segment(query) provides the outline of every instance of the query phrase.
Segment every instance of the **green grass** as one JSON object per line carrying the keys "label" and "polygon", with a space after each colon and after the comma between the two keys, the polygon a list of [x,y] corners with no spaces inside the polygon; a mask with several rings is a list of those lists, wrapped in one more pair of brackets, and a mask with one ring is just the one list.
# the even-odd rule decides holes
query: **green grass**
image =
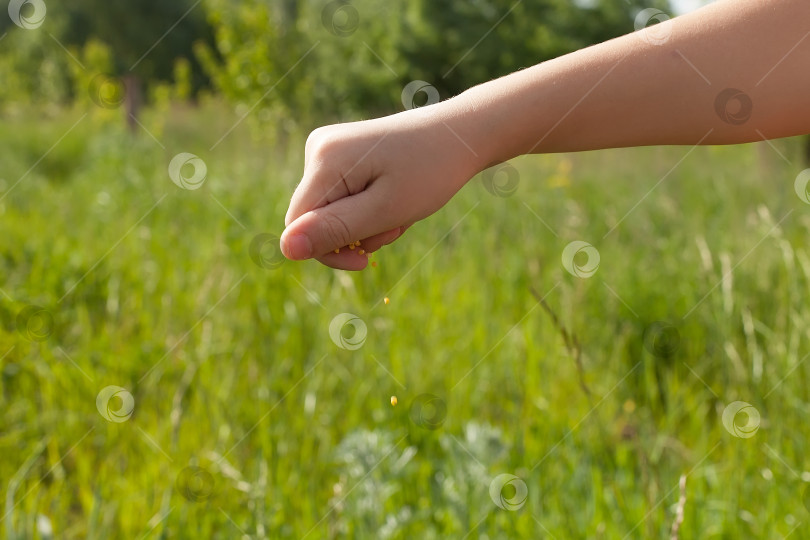
{"label": "green grass", "polygon": [[[681,538],[778,538],[810,528],[808,441],[810,313],[808,305],[810,208],[794,194],[793,182],[801,167],[793,141],[775,143],[791,164],[766,145],[716,148],[652,148],[518,159],[519,187],[511,197],[494,197],[476,177],[447,207],[374,256],[380,266],[353,275],[306,262],[262,268],[251,259],[250,244],[259,233],[280,234],[289,196],[301,173],[302,135],[277,144],[252,142],[244,125],[209,150],[237,118],[215,110],[177,109],[156,137],[129,134],[88,114],[55,146],[82,113],[43,119],[22,115],[0,127],[0,349],[1,363],[0,476],[5,494],[1,535],[10,539],[43,537],[36,524],[49,519],[55,538],[343,538],[668,538],[677,508],[679,475],[688,474]],[[195,153],[207,163],[208,176],[199,190],[182,191],[167,177],[168,162],[179,152]],[[592,278],[577,278],[562,268],[561,253],[575,239],[597,247],[602,262]],[[500,510],[489,496],[490,482],[502,473],[516,474],[527,486],[526,504],[517,511]],[[752,438],[733,437],[722,423],[723,409],[735,400],[751,403],[761,415],[760,428]],[[340,313],[355,313],[367,326],[366,342],[356,350],[342,350],[329,338],[330,321]],[[98,393],[109,385],[124,387],[134,398],[134,413],[124,422],[108,422],[95,407]],[[30,305],[41,306],[54,322],[39,342],[21,327]],[[265,261],[277,262],[272,246],[264,246]],[[26,320],[34,332],[42,317]]]}

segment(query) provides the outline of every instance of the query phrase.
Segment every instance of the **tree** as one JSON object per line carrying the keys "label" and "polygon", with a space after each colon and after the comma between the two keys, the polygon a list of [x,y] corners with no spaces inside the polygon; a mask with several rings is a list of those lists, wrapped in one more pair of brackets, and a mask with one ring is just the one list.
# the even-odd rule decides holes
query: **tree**
{"label": "tree", "polygon": [[402,90],[414,80],[423,80],[435,86],[443,99],[476,84],[513,71],[634,30],[636,14],[652,5],[667,8],[667,1],[611,0],[474,0],[389,0],[385,2],[366,0],[288,0],[272,5],[266,0],[207,0],[209,21],[215,30],[216,50],[201,46],[198,50],[208,74],[221,93],[244,110],[258,111],[252,118],[308,125],[328,119],[337,120],[402,110]]}
{"label": "tree", "polygon": [[[198,53],[215,87],[241,110],[255,112],[249,116],[283,128],[323,122],[324,117],[346,119],[377,110],[389,110],[401,91],[397,79],[389,70],[392,64],[404,72],[396,57],[397,17],[406,0],[349,2],[341,1],[290,0],[273,5],[263,0],[244,0],[238,3],[221,0],[208,0],[209,23],[215,28],[216,50],[200,45]],[[387,59],[388,66],[374,55]]]}
{"label": "tree", "polygon": [[467,88],[486,81],[593,44],[602,42],[635,30],[635,17],[643,9],[653,7],[667,9],[666,1],[608,0],[527,0],[519,3],[514,0],[481,0],[474,2],[459,0],[417,0],[418,15],[408,20],[409,30],[400,46],[400,52],[414,68],[414,76],[434,85],[443,97],[457,94]]}
{"label": "tree", "polygon": [[112,53],[114,75],[123,81],[126,96],[125,101],[127,117],[132,127],[142,101],[143,87],[146,82],[171,80],[175,62],[182,57],[191,61],[193,88],[198,89],[206,84],[207,80],[193,53],[193,44],[198,41],[213,43],[213,35],[200,2],[189,0],[175,0],[168,2],[161,0],[74,0],[62,6],[67,12],[67,24],[60,38],[67,45],[83,46],[89,39],[96,39],[107,45]]}

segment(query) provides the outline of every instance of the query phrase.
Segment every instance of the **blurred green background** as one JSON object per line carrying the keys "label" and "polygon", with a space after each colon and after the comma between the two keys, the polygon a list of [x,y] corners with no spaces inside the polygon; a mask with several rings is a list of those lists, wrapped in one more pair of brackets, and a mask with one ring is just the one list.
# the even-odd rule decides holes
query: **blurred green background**
{"label": "blurred green background", "polygon": [[[804,166],[798,139],[733,147],[647,148],[521,158],[474,178],[447,207],[374,256],[377,266],[356,274],[282,260],[277,244],[290,194],[301,176],[305,136],[314,126],[402,111],[401,89],[412,80],[428,81],[445,99],[469,86],[633,29],[641,8],[669,9],[666,3],[596,0],[389,2],[77,0],[68,4],[14,1],[0,24],[0,407],[1,538],[671,538],[674,523],[678,538],[804,538],[810,525],[808,442],[809,310],[805,300],[810,274],[808,196],[795,186]],[[565,260],[566,247],[577,240],[592,246]]]}

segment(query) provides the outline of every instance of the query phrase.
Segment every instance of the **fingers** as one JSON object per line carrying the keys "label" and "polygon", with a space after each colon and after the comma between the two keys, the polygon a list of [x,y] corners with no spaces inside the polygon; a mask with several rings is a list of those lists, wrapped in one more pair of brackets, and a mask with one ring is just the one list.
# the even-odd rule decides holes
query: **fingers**
{"label": "fingers", "polygon": [[[401,225],[409,220],[401,214],[405,204],[394,205],[391,201],[400,201],[401,197],[377,182],[380,178],[380,166],[370,155],[386,137],[386,133],[364,130],[359,134],[344,126],[328,126],[311,132],[305,148],[305,167],[303,179],[293,194],[285,219],[286,228],[281,237],[281,250],[286,257],[295,260],[314,258],[331,267],[352,270],[363,269],[368,265],[367,254],[396,239],[405,230]],[[362,240],[362,246],[356,249],[349,249],[348,244]]]}
{"label": "fingers", "polygon": [[404,227],[397,227],[395,228],[362,240],[361,247],[366,251],[372,253],[376,251],[385,245],[389,244],[396,240],[404,231]]}
{"label": "fingers", "polygon": [[363,190],[373,179],[370,154],[385,137],[373,134],[369,137],[358,139],[352,135],[352,128],[347,125],[321,127],[312,132],[306,141],[304,175],[292,198],[284,222],[288,226],[306,212],[319,208]]}
{"label": "fingers", "polygon": [[316,258],[320,263],[333,268],[342,270],[357,271],[365,269],[368,265],[368,260],[365,255],[360,256],[355,253],[350,253],[342,251],[338,254],[330,253]]}
{"label": "fingers", "polygon": [[314,175],[305,170],[304,176],[292,196],[288,210],[285,216],[285,226],[289,226],[294,221],[307,211],[322,207],[334,201],[351,195],[347,185],[340,174],[324,171],[322,167],[318,167]]}
{"label": "fingers", "polygon": [[284,231],[281,238],[281,248],[284,255],[293,260],[300,260],[324,256],[359,239],[375,237],[382,232],[397,228],[401,224],[387,207],[374,192],[372,188],[352,196],[343,198],[323,207],[308,211],[291,223]]}
{"label": "fingers", "polygon": [[368,259],[369,255],[384,246],[393,242],[402,234],[404,227],[399,227],[362,240],[360,246],[352,250],[346,247],[340,248],[338,253],[332,252],[316,258],[318,261],[333,268],[353,271],[365,269],[368,264]]}

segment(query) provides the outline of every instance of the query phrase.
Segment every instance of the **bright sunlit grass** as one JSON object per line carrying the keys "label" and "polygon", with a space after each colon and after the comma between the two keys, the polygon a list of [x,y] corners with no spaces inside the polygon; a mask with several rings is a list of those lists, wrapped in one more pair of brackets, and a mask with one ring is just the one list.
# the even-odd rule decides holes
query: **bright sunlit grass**
{"label": "bright sunlit grass", "polygon": [[[160,133],[132,135],[76,112],[33,123],[20,120],[0,127],[0,353],[1,357],[0,477],[6,489],[2,526],[7,538],[30,538],[51,526],[56,538],[302,538],[479,538],[668,538],[679,496],[679,477],[687,474],[682,538],[782,537],[809,520],[807,482],[808,322],[810,207],[797,198],[792,183],[802,168],[791,141],[776,143],[791,165],[769,147],[654,148],[514,159],[519,184],[501,198],[476,178],[443,210],[373,256],[378,265],[353,275],[308,263],[282,262],[269,239],[280,235],[288,200],[301,172],[304,133],[272,144],[250,142],[246,125],[209,150],[235,119],[216,109],[175,111]],[[204,161],[207,176],[196,190],[181,189],[168,176],[169,162],[184,151]],[[598,250],[600,266],[589,278],[576,277],[562,265],[563,249],[578,240]],[[761,415],[751,438],[733,436],[721,414],[732,401],[747,402]],[[339,314],[352,314],[340,328],[330,336],[330,325]],[[502,481],[501,498],[492,498],[491,485],[503,473]]]}

